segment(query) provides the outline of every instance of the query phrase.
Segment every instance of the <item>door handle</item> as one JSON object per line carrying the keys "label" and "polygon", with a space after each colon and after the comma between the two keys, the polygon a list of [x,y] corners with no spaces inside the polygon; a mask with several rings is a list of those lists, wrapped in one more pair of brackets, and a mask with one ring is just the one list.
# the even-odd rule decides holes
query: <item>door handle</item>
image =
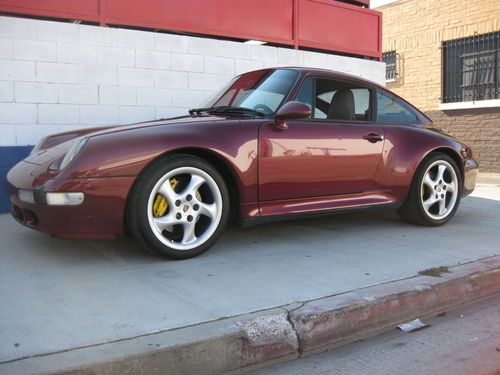
{"label": "door handle", "polygon": [[375,133],[369,133],[365,135],[364,134],[363,139],[367,140],[372,143],[374,143],[385,140],[384,139],[384,135],[382,135]]}

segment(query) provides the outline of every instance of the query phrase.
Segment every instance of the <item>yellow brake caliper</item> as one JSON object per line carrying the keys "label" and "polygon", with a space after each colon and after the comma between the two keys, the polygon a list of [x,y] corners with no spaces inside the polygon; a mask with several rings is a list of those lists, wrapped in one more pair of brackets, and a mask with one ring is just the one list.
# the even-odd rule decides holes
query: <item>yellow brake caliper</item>
{"label": "yellow brake caliper", "polygon": [[[153,209],[153,216],[156,217],[160,217],[164,216],[168,209],[168,203],[166,199],[161,194],[157,194],[154,202]],[[170,179],[170,184],[172,189],[175,190],[176,187],[178,182],[175,178],[171,178],[173,179]]]}

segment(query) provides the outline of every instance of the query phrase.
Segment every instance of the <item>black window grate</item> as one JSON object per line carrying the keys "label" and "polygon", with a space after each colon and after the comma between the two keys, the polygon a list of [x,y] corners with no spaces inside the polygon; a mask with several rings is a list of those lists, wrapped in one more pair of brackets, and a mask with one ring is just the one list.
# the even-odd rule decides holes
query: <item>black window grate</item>
{"label": "black window grate", "polygon": [[389,51],[391,52],[386,52],[382,54],[382,59],[386,64],[386,81],[388,81],[395,80],[397,71],[396,66],[396,51]]}
{"label": "black window grate", "polygon": [[443,42],[444,79],[443,88],[443,102],[446,103],[496,99],[500,98],[500,32],[497,32]]}

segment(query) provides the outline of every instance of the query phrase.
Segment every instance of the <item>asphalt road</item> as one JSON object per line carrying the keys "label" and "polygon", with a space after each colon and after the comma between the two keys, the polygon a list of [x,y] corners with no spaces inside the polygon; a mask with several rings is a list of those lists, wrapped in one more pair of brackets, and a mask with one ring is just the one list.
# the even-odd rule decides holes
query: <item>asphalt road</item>
{"label": "asphalt road", "polygon": [[27,357],[120,340],[298,302],[310,300],[411,276],[427,268],[446,265],[450,266],[500,253],[500,187],[479,187],[473,196],[464,199],[455,218],[447,225],[437,228],[425,228],[402,223],[393,212],[351,214],[264,225],[251,228],[228,230],[214,248],[201,257],[181,262],[169,261],[150,256],[130,239],[126,238],[115,241],[61,241],[20,226],[8,215],[0,215],[0,363]]}
{"label": "asphalt road", "polygon": [[370,339],[306,358],[300,359],[250,373],[247,375],[342,375],[390,375],[394,374],[429,375],[433,374],[454,375],[500,375],[500,296],[448,313],[444,316],[425,320],[430,326],[419,331],[405,333],[397,329]]}

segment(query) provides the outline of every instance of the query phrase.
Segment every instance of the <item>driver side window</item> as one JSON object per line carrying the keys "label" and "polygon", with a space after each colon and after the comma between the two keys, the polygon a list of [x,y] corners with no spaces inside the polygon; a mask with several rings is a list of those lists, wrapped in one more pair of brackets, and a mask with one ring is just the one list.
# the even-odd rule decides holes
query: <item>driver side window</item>
{"label": "driver side window", "polygon": [[371,102],[370,98],[371,92],[369,88],[352,83],[322,78],[307,78],[304,82],[295,99],[309,106],[312,112],[310,119],[325,119],[341,121],[369,121],[371,117]]}

